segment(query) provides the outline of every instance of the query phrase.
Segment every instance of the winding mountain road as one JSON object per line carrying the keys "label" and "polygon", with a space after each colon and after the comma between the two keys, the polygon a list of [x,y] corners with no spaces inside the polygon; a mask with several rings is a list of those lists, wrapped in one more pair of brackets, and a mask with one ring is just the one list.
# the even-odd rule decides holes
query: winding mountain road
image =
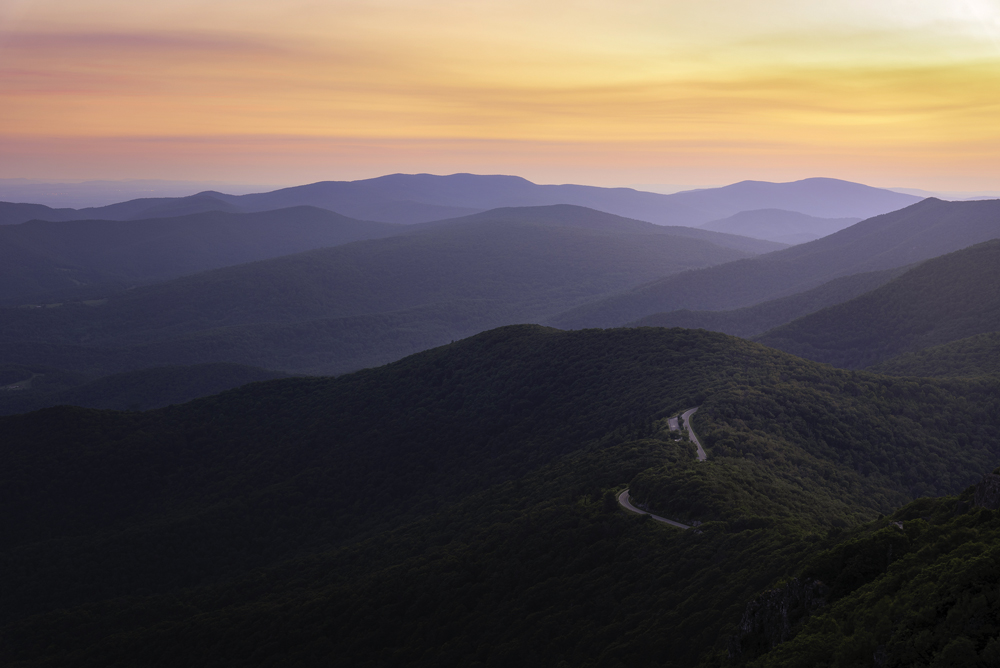
{"label": "winding mountain road", "polygon": [[703,448],[694,431],[690,421],[690,417],[697,412],[700,407],[696,407],[685,412],[681,416],[688,431],[689,439],[697,446],[697,456],[699,461],[705,461],[707,458],[707,454]]}
{"label": "winding mountain road", "polygon": [[[649,515],[653,520],[668,524],[683,529],[689,529],[693,527],[678,522],[661,517],[635,507],[630,502],[629,489],[627,488],[618,494],[618,503],[627,510],[642,515]],[[685,424],[688,432],[689,438],[697,447],[697,457],[699,461],[706,461],[707,455],[696,435],[691,425],[690,418],[700,407],[696,407],[684,412],[681,417]],[[679,427],[677,418],[668,418],[668,425],[671,430],[679,430]]]}
{"label": "winding mountain road", "polygon": [[654,520],[674,526],[683,529],[690,529],[691,527],[687,525],[649,513],[633,506],[630,502],[629,494],[629,490],[625,488],[618,496],[618,501],[621,506],[632,512],[642,515],[649,515]]}

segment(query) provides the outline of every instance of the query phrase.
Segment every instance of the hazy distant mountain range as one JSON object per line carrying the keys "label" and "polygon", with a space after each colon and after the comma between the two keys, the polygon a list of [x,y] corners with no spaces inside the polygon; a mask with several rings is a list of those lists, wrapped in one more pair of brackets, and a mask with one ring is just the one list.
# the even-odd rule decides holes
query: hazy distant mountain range
{"label": "hazy distant mountain range", "polygon": [[742,235],[793,245],[804,243],[835,233],[860,221],[861,217],[839,218],[819,218],[794,211],[789,211],[778,209],[759,209],[739,212],[727,218],[698,225],[703,229]]}
{"label": "hazy distant mountain range", "polygon": [[92,180],[77,182],[62,182],[47,180],[19,178],[0,179],[0,201],[13,202],[30,202],[56,208],[71,208],[98,207],[138,198],[163,197],[184,197],[191,193],[209,190],[223,190],[234,195],[272,190],[280,186],[237,184],[229,182],[168,180],[156,179]]}
{"label": "hazy distant mountain range", "polygon": [[686,309],[693,310],[720,311],[744,307],[811,289],[838,277],[904,266],[978,243],[1000,237],[1000,200],[953,202],[928,199],[898,211],[868,219],[824,238],[751,259],[671,276],[560,315],[550,324],[567,328],[619,326],[657,313]]}
{"label": "hazy distant mountain range", "polygon": [[918,201],[919,197],[834,179],[817,178],[787,183],[747,181],[724,187],[665,195],[624,188],[607,188],[573,185],[538,185],[519,177],[460,174],[445,176],[399,174],[352,182],[323,182],[255,194],[233,195],[209,191],[188,197],[139,199],[103,207],[87,209],[52,209],[38,205],[3,203],[0,207],[0,224],[14,224],[34,219],[60,221],[90,218],[112,220],[173,216],[204,211],[256,212],[304,205],[325,208],[356,219],[409,224],[460,216],[496,208],[572,204],[663,225],[697,226],[750,210],[777,209],[823,218],[865,218],[901,208]]}

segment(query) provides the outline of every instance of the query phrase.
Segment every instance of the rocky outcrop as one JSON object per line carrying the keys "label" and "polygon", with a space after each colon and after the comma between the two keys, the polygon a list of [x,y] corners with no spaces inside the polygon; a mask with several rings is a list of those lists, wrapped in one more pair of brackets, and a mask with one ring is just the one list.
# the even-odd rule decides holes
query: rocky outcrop
{"label": "rocky outcrop", "polygon": [[792,637],[801,621],[826,604],[826,598],[829,588],[820,581],[802,581],[795,578],[783,587],[767,591],[748,603],[736,634],[729,638],[729,659],[751,660]]}
{"label": "rocky outcrop", "polygon": [[989,473],[984,475],[981,481],[975,486],[974,501],[975,506],[992,510],[1000,509],[1000,475],[993,473]]}

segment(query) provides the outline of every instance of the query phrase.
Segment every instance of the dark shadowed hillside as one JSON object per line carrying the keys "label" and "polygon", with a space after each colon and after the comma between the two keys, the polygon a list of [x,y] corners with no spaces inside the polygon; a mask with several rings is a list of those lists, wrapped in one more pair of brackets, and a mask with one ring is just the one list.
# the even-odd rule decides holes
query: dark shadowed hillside
{"label": "dark shadowed hillside", "polygon": [[[474,224],[447,225],[400,236],[354,243],[194,275],[113,295],[106,302],[41,309],[8,309],[0,326],[0,338],[5,344],[3,362],[53,365],[68,369],[111,372],[158,365],[224,361],[299,372],[338,373],[393,360],[416,351],[504,324],[539,321],[569,307],[670,273],[745,257],[748,253],[692,238],[611,227],[605,229],[495,220]],[[127,367],[92,367],[100,357]],[[53,344],[60,346],[59,362],[47,361]],[[74,359],[64,359],[72,348],[80,354]]]}
{"label": "dark shadowed hillside", "polygon": [[[489,665],[658,665],[671,667],[724,664],[717,647],[737,631],[747,602],[827,550],[837,551],[843,531],[920,495],[961,492],[1000,456],[997,380],[915,381],[837,370],[725,335],[653,328],[574,332],[522,326],[495,330],[382,367],[334,379],[289,379],[256,384],[180,406],[138,414],[62,408],[0,419],[0,581],[5,595],[0,617],[0,661],[9,666],[77,666],[194,665],[211,659],[222,665]],[[615,498],[626,484],[651,508],[704,522],[696,530],[682,531],[620,511]],[[665,418],[700,404],[693,421],[710,455],[698,463],[691,444],[670,434]],[[855,580],[843,579],[845,592],[867,573],[856,559]],[[949,447],[958,434],[966,447]]]}
{"label": "dark shadowed hillside", "polygon": [[886,285],[850,301],[828,308],[775,329],[758,338],[762,343],[811,359],[849,368],[865,367],[907,352],[912,352],[975,335],[1000,330],[1000,240],[995,240],[924,262]]}
{"label": "dark shadowed hillside", "polygon": [[187,366],[159,367],[128,372],[82,382],[71,374],[44,367],[17,367],[8,364],[0,371],[0,375],[9,375],[19,370],[18,379],[7,384],[0,380],[0,414],[7,415],[28,412],[51,406],[64,405],[120,410],[144,410],[182,403],[244,385],[248,383],[287,377],[284,373],[234,364],[218,363]]}
{"label": "dark shadowed hillside", "polygon": [[402,228],[391,224],[355,220],[315,207],[299,207],[251,214],[212,212],[135,221],[79,220],[64,222],[34,222],[0,227],[0,253],[5,261],[0,266],[0,303],[17,305],[32,301],[98,298],[126,287],[203,271],[361,240],[391,236]]}
{"label": "dark shadowed hillside", "polygon": [[651,315],[630,324],[630,326],[649,326],[699,328],[744,337],[752,337],[806,315],[849,300],[866,293],[886,283],[904,272],[904,268],[855,274],[830,281],[818,287],[793,295],[730,311],[703,311],[681,310]]}
{"label": "dark shadowed hillside", "polygon": [[[997,517],[995,497],[981,496],[981,490],[1000,481],[1000,476],[987,474],[981,483],[957,496],[914,501],[890,516],[853,530],[834,545],[808,556],[796,570],[797,577],[777,589],[764,592],[747,606],[748,630],[727,638],[730,653],[737,650],[737,665],[756,658],[750,665],[768,668],[823,666],[834,668],[863,665],[886,666],[992,666],[1000,660],[1000,628],[994,591],[1000,583],[1000,521]],[[795,602],[787,607],[782,630],[775,613],[782,601]]]}
{"label": "dark shadowed hillside", "polygon": [[869,219],[824,238],[748,260],[672,276],[562,314],[550,323],[560,327],[603,327],[619,325],[656,313],[680,310],[730,310],[805,291],[835,278],[852,274],[900,267],[934,257],[1000,236],[1000,200],[953,202],[929,199],[902,210]]}

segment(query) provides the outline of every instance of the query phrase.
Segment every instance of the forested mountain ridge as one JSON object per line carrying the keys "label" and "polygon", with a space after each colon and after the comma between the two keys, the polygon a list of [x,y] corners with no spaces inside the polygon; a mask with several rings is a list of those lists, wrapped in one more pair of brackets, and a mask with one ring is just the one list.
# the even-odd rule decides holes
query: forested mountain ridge
{"label": "forested mountain ridge", "polygon": [[847,368],[860,368],[884,361],[899,354],[910,352],[984,333],[1000,331],[1000,240],[994,240],[926,261],[885,285],[857,298],[804,317],[763,334],[758,340],[770,346],[808,358]]}
{"label": "forested mountain ridge", "polygon": [[567,328],[618,326],[652,314],[680,310],[730,310],[802,292],[838,277],[905,266],[988,240],[1000,237],[1000,200],[950,202],[929,198],[907,208],[868,219],[826,237],[754,258],[668,277],[563,313],[547,324]]}
{"label": "forested mountain ridge", "polygon": [[[837,539],[838,531],[920,495],[959,492],[1000,459],[1000,393],[997,379],[918,381],[837,370],[718,333],[650,328],[564,332],[529,325],[494,330],[381,367],[333,379],[291,379],[260,383],[181,406],[141,414],[62,408],[0,419],[0,561],[5,604],[0,621],[0,658],[6,665],[183,665],[211,660],[227,665],[419,664],[580,665],[718,665],[717,642],[735,632],[747,601]],[[619,514],[613,495],[626,484],[655,509],[704,522],[696,531],[679,531]],[[710,458],[696,462],[692,446],[665,431],[665,417],[699,404],[694,420]]]}
{"label": "forested mountain ridge", "polygon": [[1000,332],[988,332],[910,353],[905,353],[869,367],[868,371],[895,376],[936,377],[994,375],[1000,374]]}

